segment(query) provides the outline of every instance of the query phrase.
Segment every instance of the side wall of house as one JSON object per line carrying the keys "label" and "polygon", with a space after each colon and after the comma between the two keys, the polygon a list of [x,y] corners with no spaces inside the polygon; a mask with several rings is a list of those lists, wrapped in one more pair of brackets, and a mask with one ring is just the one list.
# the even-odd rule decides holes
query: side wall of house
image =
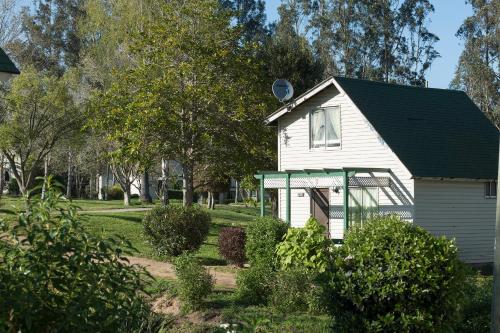
{"label": "side wall of house", "polygon": [[496,200],[485,198],[484,183],[472,181],[443,181],[415,180],[415,222],[435,235],[439,236],[443,235],[449,238],[455,238],[458,246],[461,259],[469,263],[486,263],[493,262],[493,253],[495,230]]}
{"label": "side wall of house", "polygon": [[[358,175],[362,176],[385,177],[389,176],[391,187],[379,187],[379,208],[382,213],[397,213],[409,220],[413,220],[413,199],[414,195],[413,180],[409,172],[347,96],[338,91],[335,87],[330,86],[279,119],[278,167],[280,171],[285,170],[354,167],[381,168],[391,168],[391,174],[383,173],[375,173],[371,175]],[[309,141],[309,121],[310,113],[315,107],[340,106],[341,110],[341,146],[325,149],[311,149]],[[302,189],[291,189],[291,225],[297,227],[303,226],[310,215],[310,191]],[[333,185],[330,189],[330,230],[332,238],[343,238],[344,225],[342,207],[343,201],[342,190],[337,191]],[[279,190],[279,213],[281,218],[285,219],[285,190]],[[338,185],[342,185],[341,180]]]}

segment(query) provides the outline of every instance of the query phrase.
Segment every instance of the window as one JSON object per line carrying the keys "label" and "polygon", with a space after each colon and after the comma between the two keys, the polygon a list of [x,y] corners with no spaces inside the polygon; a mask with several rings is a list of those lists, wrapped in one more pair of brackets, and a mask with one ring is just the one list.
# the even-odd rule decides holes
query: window
{"label": "window", "polygon": [[497,182],[495,181],[491,181],[493,182],[489,182],[485,183],[485,198],[496,198],[497,194]]}
{"label": "window", "polygon": [[315,110],[310,114],[310,134],[311,148],[315,148],[339,146],[341,137],[340,128],[340,107],[329,107]]}
{"label": "window", "polygon": [[371,218],[372,218],[378,214],[378,188],[353,188],[349,190],[349,218],[350,224],[361,224]]}

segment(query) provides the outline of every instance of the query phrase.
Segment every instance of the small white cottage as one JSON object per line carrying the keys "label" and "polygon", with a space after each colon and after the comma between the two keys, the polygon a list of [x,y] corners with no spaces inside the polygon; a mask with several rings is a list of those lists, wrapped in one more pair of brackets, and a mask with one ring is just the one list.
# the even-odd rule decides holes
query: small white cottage
{"label": "small white cottage", "polygon": [[314,216],[327,227],[328,236],[335,240],[341,241],[347,228],[351,225],[361,223],[374,214],[395,213],[423,227],[434,234],[456,239],[462,259],[469,263],[488,263],[493,261],[495,214],[497,185],[498,131],[464,92],[441,89],[422,88],[339,77],[334,77],[324,81],[269,116],[266,123],[278,127],[278,171],[261,171],[256,177],[261,180],[261,193],[267,188],[279,188],[279,216],[295,227],[303,226],[309,217]]}

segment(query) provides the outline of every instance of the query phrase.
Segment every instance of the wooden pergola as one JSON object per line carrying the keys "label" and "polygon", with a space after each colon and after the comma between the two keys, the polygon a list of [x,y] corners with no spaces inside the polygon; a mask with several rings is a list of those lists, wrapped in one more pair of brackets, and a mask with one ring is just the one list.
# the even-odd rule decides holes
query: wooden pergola
{"label": "wooden pergola", "polygon": [[[349,179],[360,173],[390,173],[390,169],[386,168],[372,168],[350,167],[345,167],[338,169],[310,169],[296,170],[274,171],[260,171],[253,176],[260,181],[260,215],[265,216],[265,188],[285,189],[286,196],[285,205],[285,220],[289,225],[291,221],[291,188],[313,188],[318,187],[313,184],[308,183],[307,180],[316,180],[341,179],[341,183],[340,187],[344,189],[343,194],[343,204],[344,226],[346,230],[349,228]],[[378,182],[379,184],[386,183],[385,186],[389,186],[389,177],[386,182]],[[268,184],[266,187],[266,181]]]}

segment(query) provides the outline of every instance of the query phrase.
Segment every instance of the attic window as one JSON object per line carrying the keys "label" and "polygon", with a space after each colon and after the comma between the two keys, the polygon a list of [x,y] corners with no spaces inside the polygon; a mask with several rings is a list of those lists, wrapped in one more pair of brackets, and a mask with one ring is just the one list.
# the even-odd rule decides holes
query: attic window
{"label": "attic window", "polygon": [[310,115],[310,144],[311,148],[332,147],[340,145],[341,134],[340,129],[340,107],[329,107],[327,108],[322,108],[312,111]]}
{"label": "attic window", "polygon": [[485,198],[496,198],[497,194],[497,183],[496,181],[493,181],[485,183]]}

